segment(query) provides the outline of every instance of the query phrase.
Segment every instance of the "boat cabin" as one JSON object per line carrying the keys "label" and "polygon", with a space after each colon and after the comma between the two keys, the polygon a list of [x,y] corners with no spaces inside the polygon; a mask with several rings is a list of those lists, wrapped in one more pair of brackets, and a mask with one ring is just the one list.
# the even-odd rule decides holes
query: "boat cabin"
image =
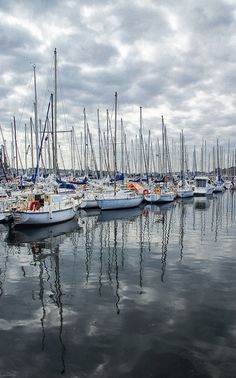
{"label": "boat cabin", "polygon": [[209,183],[209,178],[207,177],[195,177],[195,187],[198,188],[206,188],[208,183]]}

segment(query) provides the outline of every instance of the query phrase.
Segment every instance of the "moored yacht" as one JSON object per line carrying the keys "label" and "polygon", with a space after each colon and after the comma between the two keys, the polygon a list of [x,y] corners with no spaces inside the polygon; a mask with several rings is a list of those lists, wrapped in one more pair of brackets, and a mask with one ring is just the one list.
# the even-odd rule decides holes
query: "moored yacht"
{"label": "moored yacht", "polygon": [[210,182],[209,177],[205,176],[196,176],[195,178],[195,182],[194,195],[197,196],[203,196],[210,195],[213,193],[214,187]]}
{"label": "moored yacht", "polygon": [[122,209],[135,207],[140,205],[143,200],[143,195],[138,195],[135,193],[131,191],[120,190],[119,192],[103,195],[105,196],[101,195],[97,200],[98,205],[101,210],[105,210]]}
{"label": "moored yacht", "polygon": [[12,209],[13,222],[14,226],[25,226],[23,225],[36,226],[54,224],[66,221],[74,218],[76,210],[76,204],[74,199],[67,196],[63,197],[57,194],[52,195],[36,195],[28,201],[26,200],[22,201],[18,206]]}

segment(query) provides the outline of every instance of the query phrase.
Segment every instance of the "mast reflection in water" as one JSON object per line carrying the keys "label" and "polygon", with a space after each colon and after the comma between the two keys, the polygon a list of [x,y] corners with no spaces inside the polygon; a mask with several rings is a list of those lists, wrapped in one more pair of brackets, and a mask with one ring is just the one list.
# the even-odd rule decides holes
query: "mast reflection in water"
{"label": "mast reflection in water", "polygon": [[236,341],[235,305],[236,285],[235,227],[236,223],[235,192],[225,192],[206,198],[195,198],[180,200],[167,205],[145,207],[122,211],[97,212],[81,212],[83,229],[74,221],[52,227],[33,230],[9,231],[5,226],[0,228],[0,318],[1,372],[10,377],[57,377],[61,375],[68,377],[233,377],[236,367],[234,352]]}

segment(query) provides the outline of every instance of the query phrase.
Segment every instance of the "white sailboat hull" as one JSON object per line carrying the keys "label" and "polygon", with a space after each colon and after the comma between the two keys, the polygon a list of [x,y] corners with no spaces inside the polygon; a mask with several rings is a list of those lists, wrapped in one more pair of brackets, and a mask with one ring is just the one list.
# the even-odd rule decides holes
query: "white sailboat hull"
{"label": "white sailboat hull", "polygon": [[129,197],[123,198],[115,197],[100,199],[97,200],[99,208],[102,210],[124,209],[135,207],[140,205],[143,200],[143,198],[142,196],[138,196],[136,197],[131,198]]}
{"label": "white sailboat hull", "polygon": [[216,193],[223,192],[225,189],[223,184],[216,184],[216,186],[214,188],[213,192]]}
{"label": "white sailboat hull", "polygon": [[174,201],[176,196],[175,197],[175,193],[169,192],[165,193],[161,193],[160,198],[158,201],[159,203],[163,203],[170,202]]}
{"label": "white sailboat hull", "polygon": [[233,185],[231,181],[225,181],[224,184],[224,188],[227,189],[232,189],[233,187]]}
{"label": "white sailboat hull", "polygon": [[194,194],[193,190],[189,189],[178,189],[177,192],[177,197],[182,198],[186,198],[193,197],[194,195]]}
{"label": "white sailboat hull", "polygon": [[211,195],[213,192],[214,188],[212,187],[208,187],[204,188],[198,187],[199,188],[195,188],[194,191],[194,196],[204,196]]}
{"label": "white sailboat hull", "polygon": [[20,226],[27,225],[36,226],[54,224],[63,222],[74,218],[75,214],[75,212],[74,207],[70,207],[64,209],[48,211],[19,211],[13,212],[13,221],[16,226]]}
{"label": "white sailboat hull", "polygon": [[82,209],[88,209],[97,208],[98,206],[97,200],[93,199],[82,199],[82,200],[79,206]]}
{"label": "white sailboat hull", "polygon": [[160,194],[156,194],[153,193],[145,195],[144,196],[145,201],[151,204],[154,203],[158,202],[160,198]]}

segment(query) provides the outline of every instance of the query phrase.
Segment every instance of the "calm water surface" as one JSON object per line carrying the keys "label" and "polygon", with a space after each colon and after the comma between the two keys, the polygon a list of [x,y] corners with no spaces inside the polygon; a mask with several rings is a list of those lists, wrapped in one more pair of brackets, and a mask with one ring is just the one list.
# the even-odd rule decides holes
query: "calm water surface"
{"label": "calm water surface", "polygon": [[126,211],[81,213],[80,225],[75,221],[47,228],[9,232],[5,226],[0,224],[0,377],[34,378],[39,377],[164,377],[201,377],[232,378],[236,376],[236,193],[227,192],[208,199],[196,198],[161,206],[148,206]]}

